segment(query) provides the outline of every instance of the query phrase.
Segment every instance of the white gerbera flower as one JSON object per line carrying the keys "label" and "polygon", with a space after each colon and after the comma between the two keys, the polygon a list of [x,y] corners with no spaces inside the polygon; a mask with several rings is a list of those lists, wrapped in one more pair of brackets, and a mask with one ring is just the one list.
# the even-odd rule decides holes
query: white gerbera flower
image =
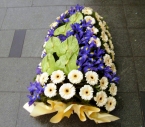
{"label": "white gerbera flower", "polygon": [[112,71],[115,72],[116,72],[116,67],[114,63],[113,62],[111,66],[110,66]]}
{"label": "white gerbera flower", "polygon": [[111,66],[112,64],[112,60],[110,56],[111,55],[105,54],[105,56],[103,58],[104,62],[106,66]]}
{"label": "white gerbera flower", "polygon": [[65,77],[64,72],[60,70],[56,70],[58,71],[54,71],[51,76],[51,79],[53,83],[57,84],[58,83],[62,83],[60,82],[64,81]]}
{"label": "white gerbera flower", "polygon": [[56,85],[52,83],[51,83],[47,84],[47,85],[44,90],[45,97],[46,96],[50,98],[56,96],[56,91],[57,93],[56,86]]}
{"label": "white gerbera flower", "polygon": [[95,102],[96,100],[96,105],[99,107],[101,107],[105,105],[107,101],[107,94],[103,91],[98,92],[96,93],[96,97],[94,97]]}
{"label": "white gerbera flower", "polygon": [[52,27],[56,27],[58,24],[58,22],[54,22],[50,25],[51,29]]}
{"label": "white gerbera flower", "polygon": [[108,41],[108,37],[103,30],[101,33],[101,37],[104,42],[107,42]]}
{"label": "white gerbera flower", "polygon": [[41,74],[40,77],[40,84],[43,85],[48,81],[49,77],[48,78],[48,74],[49,73],[45,72]]}
{"label": "white gerbera flower", "polygon": [[83,75],[81,71],[77,70],[73,70],[68,74],[68,78],[71,83],[76,84],[80,83],[83,78]]}
{"label": "white gerbera flower", "polygon": [[116,87],[115,83],[111,83],[110,82],[111,86],[109,89],[110,94],[113,96],[115,96],[117,93],[117,85]]}
{"label": "white gerbera flower", "polygon": [[92,71],[88,71],[85,75],[87,83],[91,84],[89,85],[94,85],[98,83],[98,74],[97,73]]}
{"label": "white gerbera flower", "polygon": [[96,34],[100,31],[95,27],[93,25],[92,29],[92,31],[95,35]]}
{"label": "white gerbera flower", "polygon": [[113,97],[108,97],[107,102],[105,106],[105,107],[107,111],[111,111],[115,109],[116,103],[116,99]]}
{"label": "white gerbera flower", "polygon": [[72,84],[68,83],[64,84],[60,87],[59,92],[60,96],[65,99],[69,99],[73,97],[75,95],[75,91],[76,91],[74,86]]}
{"label": "white gerbera flower", "polygon": [[80,95],[82,99],[87,100],[91,100],[93,96],[93,88],[89,85],[84,85],[80,90],[79,95]]}
{"label": "white gerbera flower", "polygon": [[85,16],[84,18],[86,21],[87,22],[91,21],[92,26],[94,23],[95,25],[95,19],[93,17],[89,16]]}
{"label": "white gerbera flower", "polygon": [[89,7],[85,7],[82,11],[82,13],[87,15],[91,15],[93,11],[93,9]]}
{"label": "white gerbera flower", "polygon": [[100,85],[98,86],[103,90],[105,90],[108,86],[108,79],[106,77],[102,77],[100,81]]}

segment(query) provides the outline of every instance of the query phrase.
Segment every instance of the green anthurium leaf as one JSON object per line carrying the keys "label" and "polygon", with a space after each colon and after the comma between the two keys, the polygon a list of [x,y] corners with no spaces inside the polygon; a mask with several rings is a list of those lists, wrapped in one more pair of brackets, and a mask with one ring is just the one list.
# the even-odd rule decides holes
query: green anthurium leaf
{"label": "green anthurium leaf", "polygon": [[66,40],[68,44],[68,49],[70,52],[77,53],[79,49],[78,41],[77,41],[76,37],[72,36],[71,36]]}
{"label": "green anthurium leaf", "polygon": [[65,65],[65,64],[67,61],[66,56],[64,55],[60,57],[59,60],[57,60],[55,65],[57,70],[61,70],[64,71]]}
{"label": "green anthurium leaf", "polygon": [[66,28],[67,24],[63,25],[59,27],[54,31],[54,35],[56,36],[57,35],[63,34],[63,36],[66,32]]}
{"label": "green anthurium leaf", "polygon": [[47,53],[51,53],[52,55],[53,51],[54,53],[56,49],[57,51],[57,46],[58,48],[61,43],[59,39],[60,38],[55,37],[51,37],[46,44],[45,49]]}
{"label": "green anthurium leaf", "polygon": [[48,72],[49,75],[52,74],[52,73],[55,69],[56,68],[55,65],[55,60],[52,54],[50,53],[49,53],[43,58],[42,63],[42,71],[44,72]]}
{"label": "green anthurium leaf", "polygon": [[61,46],[60,44],[56,51],[58,57],[59,55],[59,57],[65,54],[68,48],[68,46],[67,41],[65,41],[61,43]]}
{"label": "green anthurium leaf", "polygon": [[80,19],[81,21],[83,19],[83,15],[79,12],[76,13],[71,16],[70,16],[69,20],[71,21],[67,23],[66,24],[59,27],[54,31],[54,35],[60,35],[61,34],[66,35],[66,32],[70,30],[71,30],[71,24],[76,23],[80,23]]}
{"label": "green anthurium leaf", "polygon": [[67,63],[66,66],[65,71],[67,75],[71,70],[76,69],[77,69],[76,61],[77,59],[77,55],[75,54],[73,54]]}
{"label": "green anthurium leaf", "polygon": [[71,22],[67,23],[66,24],[59,27],[54,31],[54,35],[58,35],[63,34],[61,35],[66,35],[66,32],[70,30],[71,30]]}
{"label": "green anthurium leaf", "polygon": [[48,68],[50,67],[49,62],[47,58],[47,54],[42,60],[41,64],[42,68],[42,72],[47,72]]}
{"label": "green anthurium leaf", "polygon": [[81,21],[83,19],[83,15],[79,12],[77,12],[69,18],[70,22],[73,23],[80,23],[80,19]]}

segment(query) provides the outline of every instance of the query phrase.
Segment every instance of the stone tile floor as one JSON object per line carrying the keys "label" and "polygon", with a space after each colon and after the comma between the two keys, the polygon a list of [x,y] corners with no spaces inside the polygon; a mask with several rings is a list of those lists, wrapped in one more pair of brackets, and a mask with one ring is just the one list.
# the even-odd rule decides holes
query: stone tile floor
{"label": "stone tile floor", "polygon": [[[94,126],[103,127],[145,127],[144,122],[145,102],[145,39],[145,0],[0,0],[0,73],[0,127],[79,127],[83,126],[88,127],[96,127]],[[42,49],[40,46],[43,45],[44,38],[50,25],[55,18],[71,6],[78,4],[90,6],[103,17],[110,27],[110,31],[113,37],[113,42],[115,47],[116,57],[116,64],[118,68],[118,74],[121,78],[119,87],[118,102],[118,108],[112,113],[122,118],[116,122],[97,125],[92,121],[80,122],[76,115],[72,115],[70,119],[65,118],[61,123],[53,124],[49,123],[49,118],[53,115],[47,115],[39,117],[35,119],[29,116],[29,113],[22,108],[23,104],[29,100],[25,97],[28,93],[26,88],[32,80],[35,74],[35,69],[37,65],[41,60],[40,57]],[[25,36],[21,35],[25,39],[20,41],[21,49],[16,56],[11,56],[11,51],[14,45],[18,44],[17,39],[17,31],[25,31]],[[16,47],[15,51],[20,49]]]}

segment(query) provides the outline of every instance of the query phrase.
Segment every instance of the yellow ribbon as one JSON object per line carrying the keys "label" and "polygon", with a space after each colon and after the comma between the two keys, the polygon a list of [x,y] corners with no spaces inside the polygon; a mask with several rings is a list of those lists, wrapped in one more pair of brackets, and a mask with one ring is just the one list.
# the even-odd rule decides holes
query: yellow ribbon
{"label": "yellow ribbon", "polygon": [[81,121],[86,121],[86,115],[90,120],[94,120],[97,123],[102,123],[114,121],[119,119],[119,118],[110,114],[106,113],[104,113],[100,112],[100,109],[96,107],[83,105],[77,104],[70,104],[68,105],[62,102],[54,101],[50,100],[46,101],[51,105],[49,106],[46,105],[42,102],[35,102],[33,105],[29,106],[27,102],[23,107],[25,109],[29,112],[31,116],[36,117],[41,115],[48,114],[55,112],[57,112],[57,114],[50,119],[51,124],[52,123],[56,123],[60,122],[63,118],[63,117],[67,117],[69,118],[71,114],[76,113]]}

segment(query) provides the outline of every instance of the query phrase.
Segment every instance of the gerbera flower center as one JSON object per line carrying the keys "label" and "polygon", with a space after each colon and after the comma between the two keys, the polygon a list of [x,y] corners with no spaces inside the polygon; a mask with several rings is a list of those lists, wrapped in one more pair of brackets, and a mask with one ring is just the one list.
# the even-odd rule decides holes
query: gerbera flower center
{"label": "gerbera flower center", "polygon": [[77,78],[77,75],[75,73],[74,78]]}
{"label": "gerbera flower center", "polygon": [[69,91],[70,90],[66,89],[65,92],[68,93]]}
{"label": "gerbera flower center", "polygon": [[50,93],[52,90],[53,89],[49,89]]}
{"label": "gerbera flower center", "polygon": [[61,76],[57,75],[56,74],[56,78],[59,78]]}
{"label": "gerbera flower center", "polygon": [[91,75],[91,79],[94,79],[93,75],[92,77]]}
{"label": "gerbera flower center", "polygon": [[86,91],[86,95],[87,94],[90,92]]}
{"label": "gerbera flower center", "polygon": [[100,102],[102,99],[102,97],[100,97]]}
{"label": "gerbera flower center", "polygon": [[112,105],[111,101],[110,104],[109,102],[110,106]]}

